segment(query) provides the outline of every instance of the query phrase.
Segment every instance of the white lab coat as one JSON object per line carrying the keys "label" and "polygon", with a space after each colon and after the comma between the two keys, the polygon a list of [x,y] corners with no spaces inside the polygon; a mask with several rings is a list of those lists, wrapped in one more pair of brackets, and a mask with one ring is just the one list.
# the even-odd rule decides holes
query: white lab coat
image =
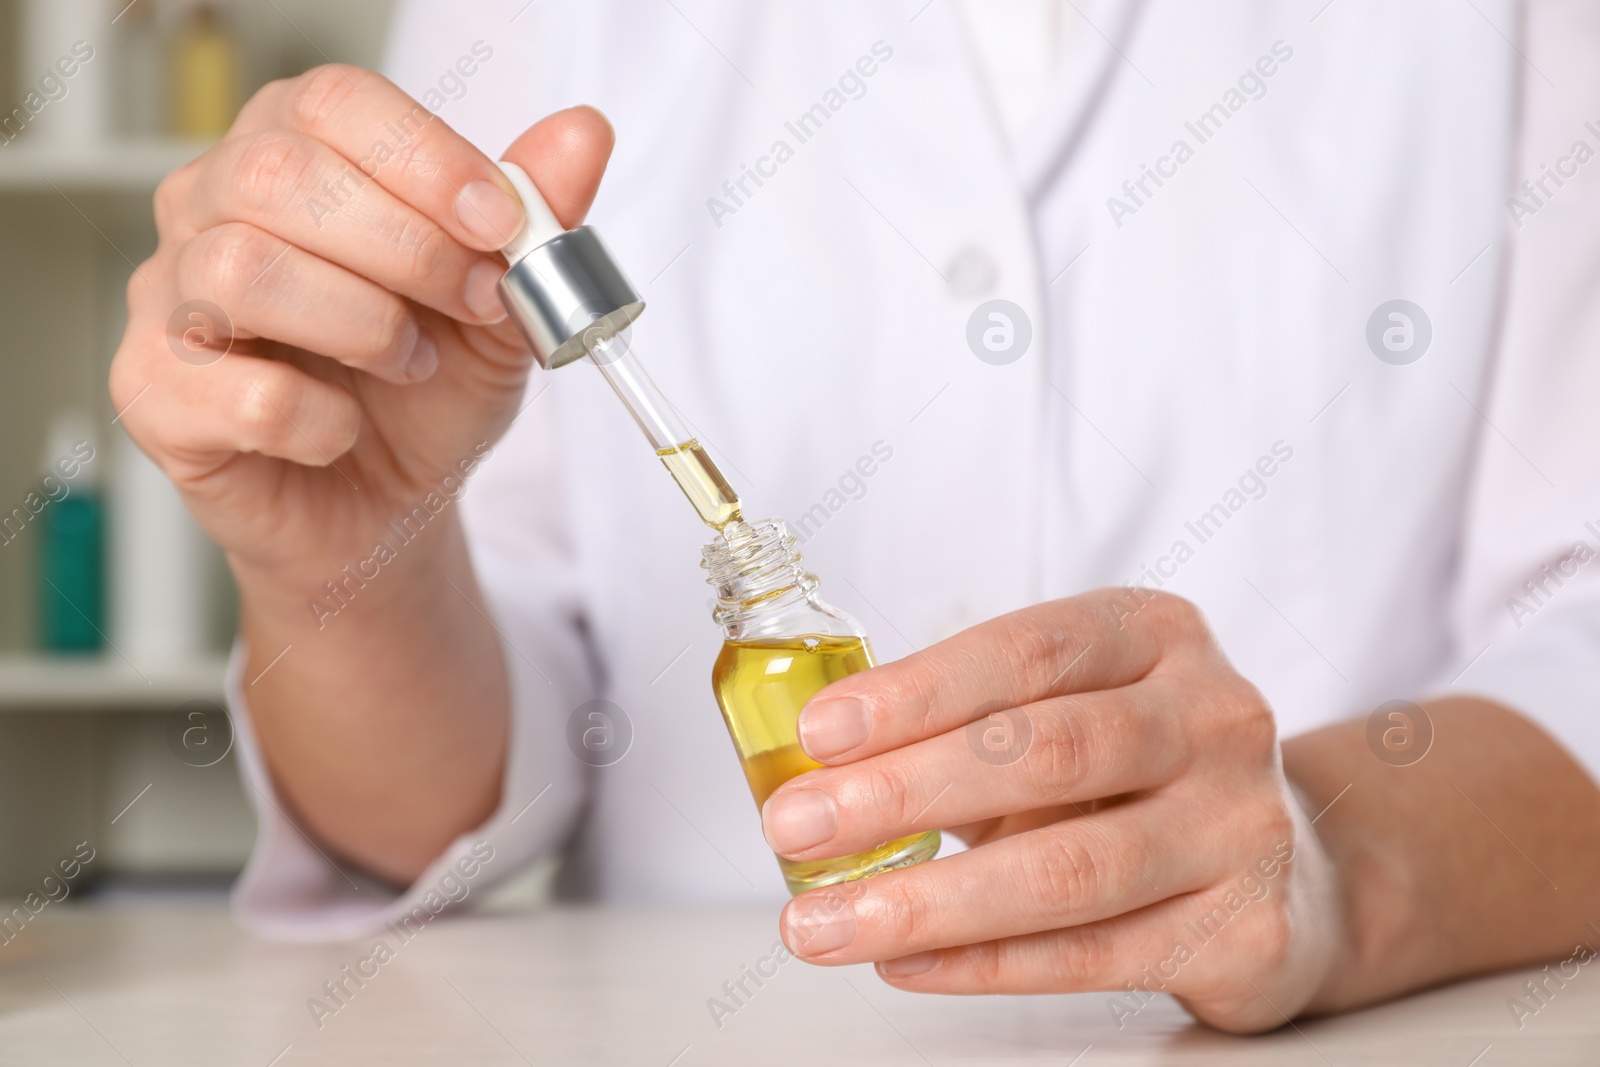
{"label": "white lab coat", "polygon": [[[951,3],[538,2],[404,3],[394,32],[391,74],[416,96],[445,85],[441,116],[492,154],[544,113],[585,101],[616,123],[618,149],[591,217],[650,304],[631,341],[759,517],[809,518],[805,553],[827,599],[866,623],[880,659],[894,659],[1002,612],[1103,585],[1160,584],[1201,604],[1233,662],[1269,697],[1287,736],[1400,699],[1482,693],[1528,713],[1600,775],[1600,565],[1570,563],[1559,587],[1540,571],[1599,539],[1600,162],[1588,162],[1513,220],[1512,184],[1599,140],[1600,14],[1583,5],[1515,3],[1109,0],[1081,6],[1093,23],[1024,139],[1007,142]],[[475,558],[506,643],[517,709],[503,807],[403,895],[350,883],[270,803],[261,804],[262,834],[235,901],[252,929],[289,937],[348,936],[415,906],[477,840],[496,849],[474,885],[486,885],[567,841],[566,888],[616,902],[729,902],[782,898],[783,886],[708,687],[719,640],[697,556],[705,531],[595,372],[582,365],[532,378],[527,409],[463,500]],[[586,768],[567,749],[568,715],[595,697],[622,708],[633,739],[620,763]],[[1379,360],[1366,339],[1373,311],[1396,298],[1419,304],[1432,326],[1430,348],[1407,366]],[[1032,344],[1005,366],[979,360],[967,340],[974,310],[995,298],[1024,309]],[[236,691],[246,772],[272,796]],[[479,40],[494,51],[469,77],[446,77]],[[803,144],[790,124],[820,102],[828,116]],[[875,447],[893,453],[866,479],[850,473]]]}

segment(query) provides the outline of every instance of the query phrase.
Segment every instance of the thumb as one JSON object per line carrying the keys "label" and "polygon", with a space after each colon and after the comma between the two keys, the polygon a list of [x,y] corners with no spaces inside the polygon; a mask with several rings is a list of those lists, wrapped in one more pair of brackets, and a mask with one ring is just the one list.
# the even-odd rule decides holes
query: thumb
{"label": "thumb", "polygon": [[520,166],[531,178],[563,227],[570,228],[580,223],[593,201],[615,142],[614,131],[608,120],[595,108],[578,106],[548,115],[519,136],[503,154],[503,158]]}

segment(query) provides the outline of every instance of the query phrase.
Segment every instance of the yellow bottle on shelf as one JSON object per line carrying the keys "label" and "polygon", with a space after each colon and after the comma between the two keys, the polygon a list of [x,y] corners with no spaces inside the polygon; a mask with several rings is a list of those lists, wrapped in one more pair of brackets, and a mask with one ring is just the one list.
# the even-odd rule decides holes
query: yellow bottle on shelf
{"label": "yellow bottle on shelf", "polygon": [[[795,540],[781,520],[730,521],[704,550],[702,562],[719,597],[714,614],[727,638],[713,670],[713,688],[758,809],[780,785],[819,766],[800,746],[797,728],[800,711],[811,696],[834,681],[875,665],[869,644],[858,622],[819,600],[817,579],[805,570]],[[797,861],[777,857],[789,890],[795,894],[931,859],[940,846],[939,831],[931,830],[891,841],[857,854],[823,860]]]}
{"label": "yellow bottle on shelf", "polygon": [[240,109],[240,54],[237,44],[214,4],[202,3],[193,9],[172,43],[171,88],[172,132],[181,137],[210,139],[222,136],[232,124]]}

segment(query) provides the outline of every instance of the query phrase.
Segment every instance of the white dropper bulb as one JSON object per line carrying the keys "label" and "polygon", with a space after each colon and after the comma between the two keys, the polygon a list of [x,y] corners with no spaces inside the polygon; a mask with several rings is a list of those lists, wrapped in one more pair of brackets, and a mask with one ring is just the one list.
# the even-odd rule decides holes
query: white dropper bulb
{"label": "white dropper bulb", "polygon": [[513,185],[524,207],[526,221],[515,236],[501,251],[509,264],[515,264],[529,253],[565,231],[528,174],[517,164],[502,160],[497,164]]}

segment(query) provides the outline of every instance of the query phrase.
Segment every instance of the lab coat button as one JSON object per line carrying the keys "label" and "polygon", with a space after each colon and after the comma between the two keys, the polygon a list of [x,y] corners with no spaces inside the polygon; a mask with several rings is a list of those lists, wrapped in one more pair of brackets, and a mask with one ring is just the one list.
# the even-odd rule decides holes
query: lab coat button
{"label": "lab coat button", "polygon": [[946,268],[945,275],[950,293],[956,297],[965,299],[985,295],[992,290],[998,275],[998,268],[992,257],[982,249],[974,246],[967,246],[960,250],[951,260]]}

